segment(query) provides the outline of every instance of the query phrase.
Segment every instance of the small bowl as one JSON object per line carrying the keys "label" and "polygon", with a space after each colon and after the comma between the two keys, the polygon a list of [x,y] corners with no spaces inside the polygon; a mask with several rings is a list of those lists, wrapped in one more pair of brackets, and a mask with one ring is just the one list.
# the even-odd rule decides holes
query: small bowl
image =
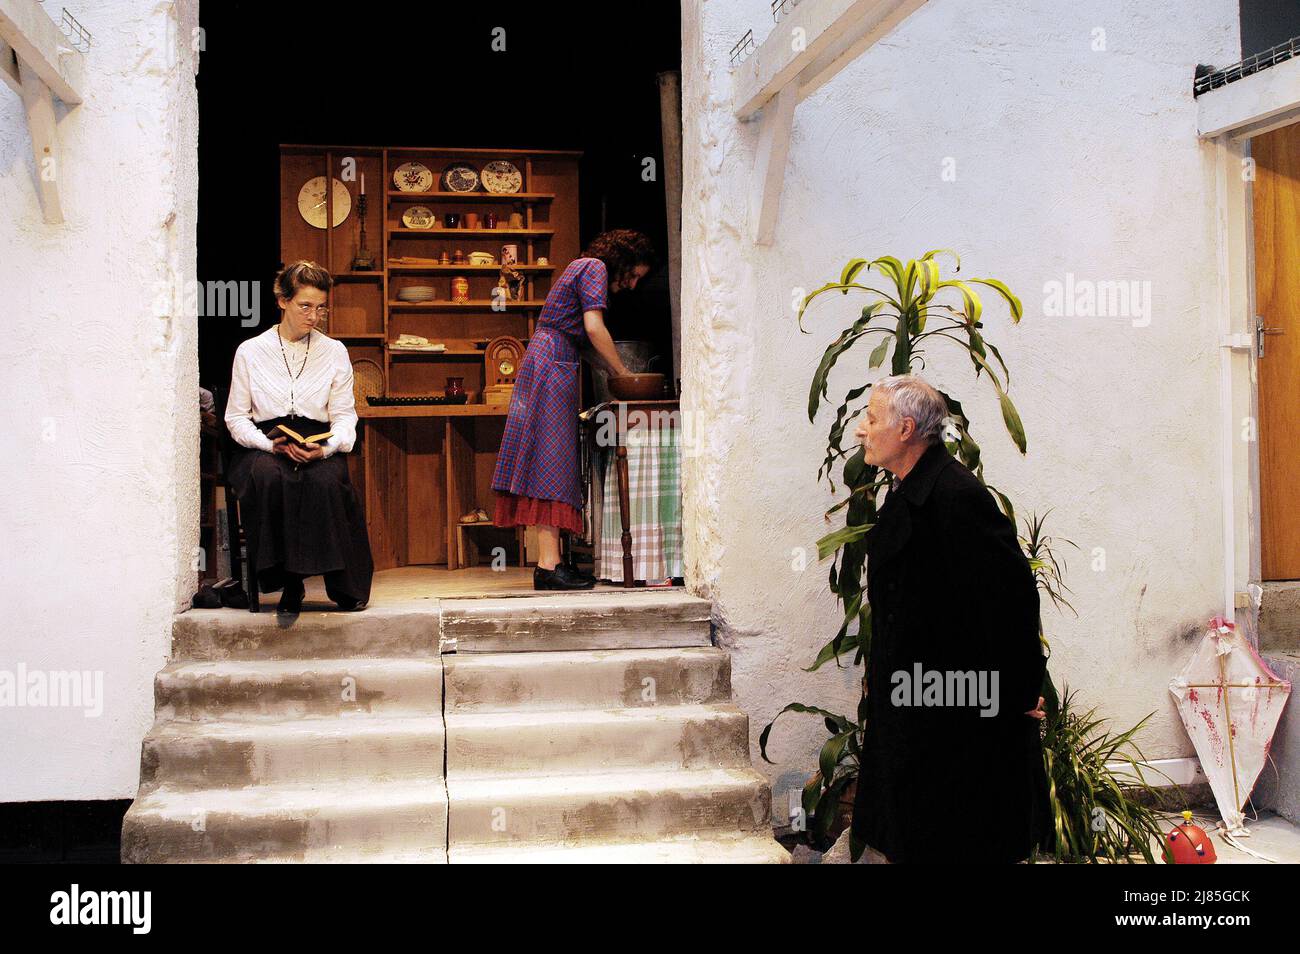
{"label": "small bowl", "polygon": [[665,375],[661,373],[639,373],[622,376],[612,376],[608,378],[608,386],[613,397],[619,400],[632,401],[662,399],[665,382]]}

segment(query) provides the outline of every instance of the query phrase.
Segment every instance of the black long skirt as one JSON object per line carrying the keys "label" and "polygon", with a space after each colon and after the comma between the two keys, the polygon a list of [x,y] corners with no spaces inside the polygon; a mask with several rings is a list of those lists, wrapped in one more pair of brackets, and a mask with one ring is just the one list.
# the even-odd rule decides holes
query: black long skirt
{"label": "black long skirt", "polygon": [[[282,589],[286,575],[323,576],[327,593],[331,600],[368,601],[374,569],[363,512],[349,477],[346,456],[337,452],[327,458],[299,465],[285,455],[241,448],[232,460],[227,478],[240,503],[241,522],[248,542],[248,554],[262,593]],[[257,423],[264,433],[282,422],[304,436],[329,430],[329,424],[308,419],[284,417]]]}

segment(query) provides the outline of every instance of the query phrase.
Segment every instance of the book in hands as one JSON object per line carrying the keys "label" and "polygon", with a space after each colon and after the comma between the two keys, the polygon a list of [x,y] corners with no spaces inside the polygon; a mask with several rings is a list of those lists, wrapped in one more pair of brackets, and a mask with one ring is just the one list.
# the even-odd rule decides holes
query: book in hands
{"label": "book in hands", "polygon": [[325,432],[305,437],[283,424],[278,424],[267,435],[273,440],[282,436],[298,446],[302,446],[319,443],[333,436],[332,430]]}

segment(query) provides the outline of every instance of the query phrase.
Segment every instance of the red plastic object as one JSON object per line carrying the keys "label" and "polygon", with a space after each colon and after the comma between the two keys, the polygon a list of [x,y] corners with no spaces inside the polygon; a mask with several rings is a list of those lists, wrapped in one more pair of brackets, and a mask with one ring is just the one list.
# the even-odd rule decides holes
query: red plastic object
{"label": "red plastic object", "polygon": [[1191,811],[1183,811],[1185,823],[1174,827],[1166,836],[1166,846],[1173,864],[1212,864],[1218,860],[1212,841],[1203,829],[1190,823],[1192,815]]}

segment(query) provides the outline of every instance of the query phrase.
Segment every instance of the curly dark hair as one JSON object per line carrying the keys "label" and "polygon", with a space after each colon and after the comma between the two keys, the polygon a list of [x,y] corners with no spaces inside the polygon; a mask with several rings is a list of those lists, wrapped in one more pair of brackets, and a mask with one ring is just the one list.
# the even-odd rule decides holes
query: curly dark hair
{"label": "curly dark hair", "polygon": [[654,265],[655,252],[651,241],[641,232],[628,229],[614,229],[600,234],[591,241],[584,253],[584,257],[599,259],[605,264],[610,283],[624,283],[638,265]]}
{"label": "curly dark hair", "polygon": [[305,260],[299,260],[289,265],[277,273],[274,282],[274,289],[277,296],[290,301],[303,286],[312,287],[327,293],[334,281],[328,270],[314,262]]}

